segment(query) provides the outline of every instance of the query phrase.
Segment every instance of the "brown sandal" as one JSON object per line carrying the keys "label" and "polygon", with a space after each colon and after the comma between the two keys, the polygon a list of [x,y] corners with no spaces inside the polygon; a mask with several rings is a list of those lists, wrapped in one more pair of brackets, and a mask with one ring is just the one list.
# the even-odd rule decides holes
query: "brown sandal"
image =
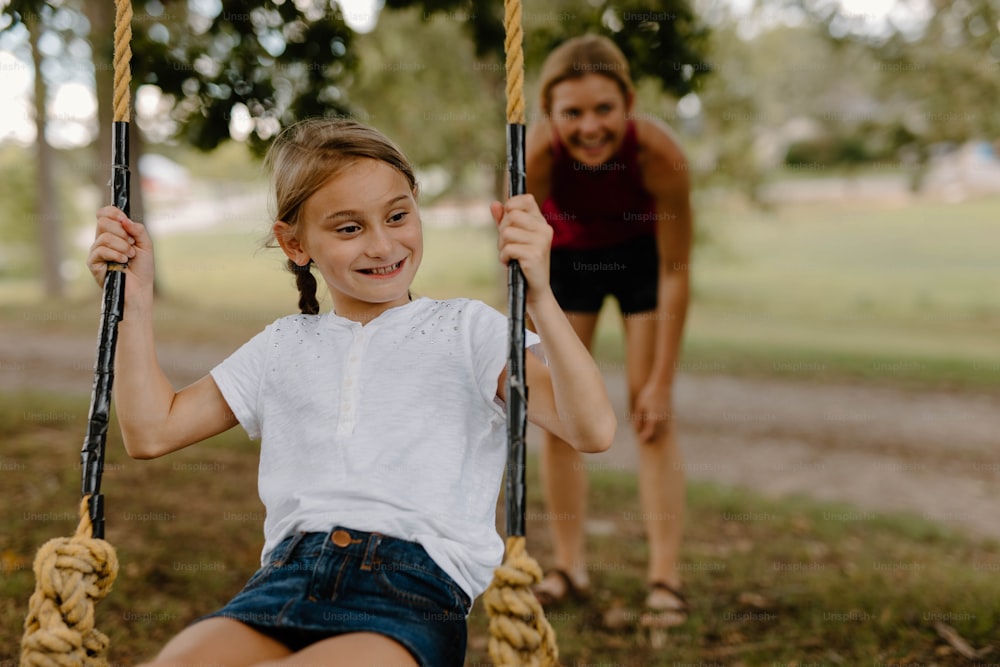
{"label": "brown sandal", "polygon": [[668,593],[680,603],[677,607],[650,607],[647,600],[646,611],[642,614],[641,621],[642,625],[648,627],[658,627],[663,628],[681,625],[687,620],[690,610],[688,602],[681,590],[661,581],[650,583],[650,593],[661,591]]}
{"label": "brown sandal", "polygon": [[[536,598],[542,606],[554,605],[569,600],[576,602],[585,601],[590,595],[590,586],[578,586],[566,571],[559,569],[553,569],[548,572],[539,584],[532,588]],[[546,581],[551,582],[556,581],[561,585],[562,594],[556,594],[545,588]]]}

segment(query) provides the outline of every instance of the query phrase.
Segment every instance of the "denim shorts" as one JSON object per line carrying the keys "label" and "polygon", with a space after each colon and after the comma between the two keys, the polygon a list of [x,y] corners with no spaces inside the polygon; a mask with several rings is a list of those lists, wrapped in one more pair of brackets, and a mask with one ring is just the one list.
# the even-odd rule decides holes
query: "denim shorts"
{"label": "denim shorts", "polygon": [[659,259],[655,236],[644,236],[612,247],[584,250],[552,249],[550,261],[550,285],[561,309],[568,312],[599,313],[606,296],[612,296],[617,300],[623,316],[656,309],[657,303]]}
{"label": "denim shorts", "polygon": [[467,639],[467,617],[472,604],[467,594],[434,562],[420,544],[378,534],[337,527],[328,533],[297,533],[284,539],[269,555],[267,564],[255,573],[244,587],[223,609],[202,618],[228,617],[242,622],[297,651],[319,641],[342,634],[357,632],[373,632],[389,637],[404,646],[423,667],[463,666]]}

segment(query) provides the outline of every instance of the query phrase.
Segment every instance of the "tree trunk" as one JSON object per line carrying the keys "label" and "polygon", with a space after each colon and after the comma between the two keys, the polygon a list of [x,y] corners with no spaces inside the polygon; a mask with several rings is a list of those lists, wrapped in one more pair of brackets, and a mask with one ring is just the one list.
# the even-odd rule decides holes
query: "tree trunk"
{"label": "tree trunk", "polygon": [[94,159],[91,164],[91,181],[102,193],[102,202],[110,200],[109,183],[112,171],[111,164],[114,80],[113,58],[114,5],[110,0],[99,2],[83,2],[83,9],[90,24],[89,42],[91,49],[95,73],[98,127],[98,134],[94,148]]}
{"label": "tree trunk", "polygon": [[42,27],[38,16],[26,16],[25,25],[28,30],[34,69],[34,108],[35,112],[37,176],[37,207],[39,242],[44,293],[47,298],[58,298],[64,295],[64,283],[61,272],[63,259],[60,216],[53,167],[53,150],[47,141],[47,86],[42,73],[42,56],[37,46]]}

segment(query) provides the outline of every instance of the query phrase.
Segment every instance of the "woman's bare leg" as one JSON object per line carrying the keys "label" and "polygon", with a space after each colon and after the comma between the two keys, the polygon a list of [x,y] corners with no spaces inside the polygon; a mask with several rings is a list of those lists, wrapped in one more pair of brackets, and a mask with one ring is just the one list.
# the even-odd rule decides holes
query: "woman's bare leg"
{"label": "woman's bare leg", "polygon": [[[581,454],[569,444],[546,431],[543,436],[543,443],[541,455],[541,473],[550,535],[553,541],[555,567],[567,573],[579,587],[586,587],[589,583],[584,550],[588,484],[586,471]],[[567,316],[581,341],[589,349],[593,339],[598,317],[598,313],[577,313],[567,312]],[[566,595],[565,584],[559,577],[549,576],[535,589],[553,598],[562,598]]]}
{"label": "woman's bare leg", "polygon": [[[648,566],[648,579],[650,583],[663,582],[679,590],[681,582],[677,567],[683,530],[683,519],[685,508],[685,480],[681,456],[675,432],[675,420],[671,414],[666,427],[659,430],[653,440],[639,443],[639,472],[638,476],[643,520],[649,543],[650,559]],[[648,379],[652,365],[657,322],[653,317],[625,317],[627,359],[626,370],[628,381],[630,407]],[[656,607],[670,607],[679,605],[669,604],[671,596],[668,591],[652,591],[650,605]]]}

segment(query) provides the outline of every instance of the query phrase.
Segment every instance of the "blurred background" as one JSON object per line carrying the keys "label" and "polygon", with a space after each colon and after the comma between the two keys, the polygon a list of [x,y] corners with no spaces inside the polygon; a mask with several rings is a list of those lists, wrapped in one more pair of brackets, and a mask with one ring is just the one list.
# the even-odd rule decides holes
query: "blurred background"
{"label": "blurred background", "polygon": [[[781,339],[784,349],[863,355],[907,355],[906,377],[945,365],[948,381],[996,384],[998,302],[995,291],[997,198],[1000,194],[1000,117],[994,105],[1000,91],[1000,11],[996,0],[692,0],[553,0],[524,7],[529,119],[538,112],[533,89],[540,62],[554,43],[589,30],[612,36],[629,57],[639,89],[636,112],[671,125],[689,157],[697,215],[697,265],[688,352],[733,350],[724,364],[754,364],[741,353],[753,351],[773,367],[765,347]],[[427,225],[458,229],[442,236],[461,238],[488,221],[484,203],[501,192],[504,174],[502,6],[482,0],[367,0],[267,3],[153,1],[134,3],[132,160],[132,216],[146,222],[167,256],[172,244],[190,255],[213,234],[262,235],[268,224],[266,188],[258,157],[279,128],[296,118],[317,114],[348,116],[375,125],[399,143],[419,169]],[[0,115],[0,302],[30,301],[92,294],[80,261],[91,236],[92,211],[109,198],[113,3],[11,1],[0,16],[0,70],[5,98]],[[246,249],[227,242],[212,267],[165,259],[160,268],[162,295],[203,298],[237,274]],[[493,285],[497,277],[490,262],[477,262],[448,289]],[[284,291],[250,265],[263,284],[229,294],[228,301]]]}
{"label": "blurred background", "polygon": [[[524,0],[529,122],[539,114],[535,97],[539,67],[548,50],[566,38],[596,31],[615,40],[629,58],[638,88],[635,112],[671,126],[687,155],[693,183],[696,241],[693,260],[693,296],[675,396],[687,477],[691,480],[691,535],[685,539],[687,579],[712,593],[700,598],[672,659],[717,658],[718,664],[796,664],[805,655],[824,665],[882,661],[967,664],[991,643],[1000,620],[1000,2],[998,0]],[[438,298],[477,297],[505,309],[504,276],[496,258],[487,202],[500,197],[505,176],[503,8],[498,0],[135,0],[133,21],[132,217],[147,223],[157,248],[160,362],[179,386],[203,374],[271,320],[295,310],[296,292],[278,254],[259,245],[271,222],[261,156],[281,126],[308,115],[346,116],[373,125],[395,139],[418,169],[427,251],[415,292]],[[12,595],[0,611],[12,624],[21,616],[31,550],[72,523],[76,434],[83,436],[101,296],[83,264],[93,236],[94,210],[109,201],[114,3],[77,0],[0,2],[0,484],[12,498],[0,532],[0,569]],[[254,483],[232,454],[243,442],[158,470],[177,485],[152,500],[138,481],[155,475],[117,454],[108,472],[117,493],[135,493],[116,506],[170,515],[155,503],[185,505],[185,493],[206,494],[205,474],[241,470],[244,487],[216,490],[237,504],[226,512],[253,520],[223,523],[236,534],[250,568],[258,547],[259,511],[245,486]],[[641,534],[633,493],[620,493],[636,461],[628,429],[593,465],[596,540]],[[168,584],[152,616],[133,616],[121,634],[147,627],[151,643],[197,612],[179,600],[201,593],[190,574],[212,568],[143,565],[127,577]],[[625,412],[621,334],[615,317],[603,317],[595,352],[619,409]],[[121,514],[108,520],[124,550],[149,555],[161,528]],[[580,632],[573,660],[613,658],[616,638]],[[639,572],[642,554],[633,562],[609,546],[598,575],[614,585],[619,574]],[[197,548],[197,524],[188,536],[180,521],[156,522],[175,544]],[[778,506],[720,488],[779,498]],[[544,556],[546,536],[540,514],[536,533]],[[637,664],[669,664],[637,652]],[[561,618],[566,627],[579,625],[575,616]]]}

